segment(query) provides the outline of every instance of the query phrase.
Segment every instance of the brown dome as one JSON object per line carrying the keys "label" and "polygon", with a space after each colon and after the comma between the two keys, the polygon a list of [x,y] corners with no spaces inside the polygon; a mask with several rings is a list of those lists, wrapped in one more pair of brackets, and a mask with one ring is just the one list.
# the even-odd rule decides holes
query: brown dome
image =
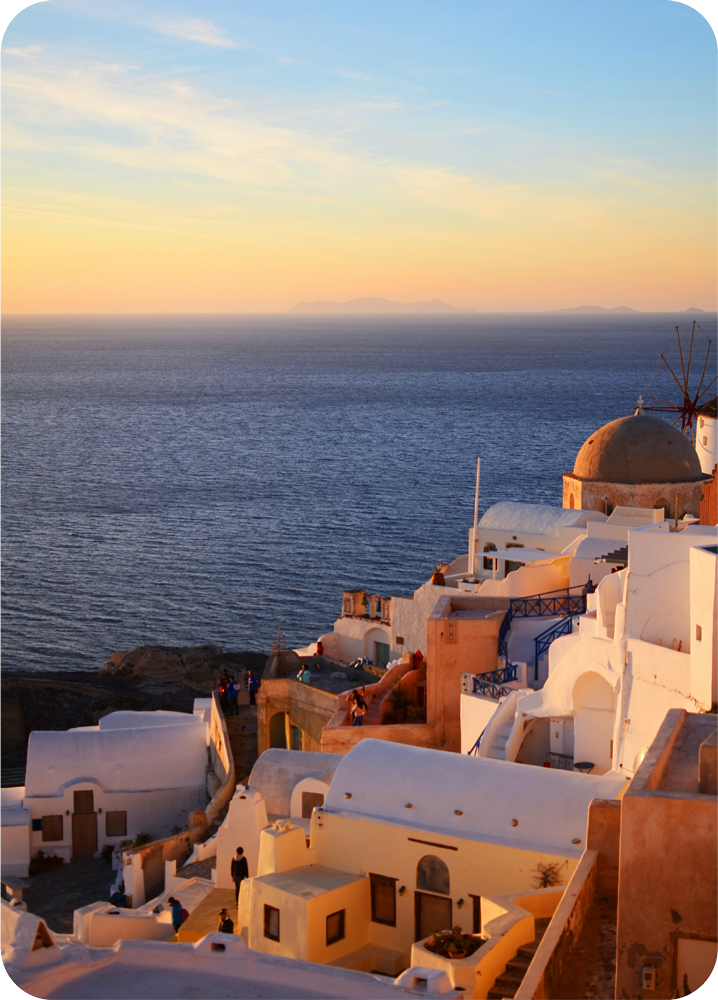
{"label": "brown dome", "polygon": [[583,479],[620,483],[660,483],[693,481],[704,478],[697,454],[689,439],[665,420],[639,413],[609,422],[598,430],[583,444],[576,458],[573,474]]}

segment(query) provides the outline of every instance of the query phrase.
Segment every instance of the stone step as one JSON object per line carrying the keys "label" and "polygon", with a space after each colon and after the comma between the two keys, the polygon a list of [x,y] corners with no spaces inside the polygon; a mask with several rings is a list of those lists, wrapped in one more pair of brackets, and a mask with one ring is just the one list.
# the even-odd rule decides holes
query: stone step
{"label": "stone step", "polygon": [[494,988],[497,988],[505,990],[512,990],[511,995],[513,995],[521,984],[525,975],[519,973],[515,973],[506,971],[499,976],[495,981]]}

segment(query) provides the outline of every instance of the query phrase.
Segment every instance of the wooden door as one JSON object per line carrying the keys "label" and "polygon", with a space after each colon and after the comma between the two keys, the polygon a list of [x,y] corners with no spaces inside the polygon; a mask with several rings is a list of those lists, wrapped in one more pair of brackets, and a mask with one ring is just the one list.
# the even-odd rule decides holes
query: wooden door
{"label": "wooden door", "polygon": [[97,825],[97,819],[96,812],[90,813],[73,813],[72,820],[72,853],[74,857],[85,857],[92,856],[98,850]]}
{"label": "wooden door", "polygon": [[438,931],[446,930],[452,927],[452,900],[448,897],[439,896],[417,891],[415,895],[415,940],[419,941]]}

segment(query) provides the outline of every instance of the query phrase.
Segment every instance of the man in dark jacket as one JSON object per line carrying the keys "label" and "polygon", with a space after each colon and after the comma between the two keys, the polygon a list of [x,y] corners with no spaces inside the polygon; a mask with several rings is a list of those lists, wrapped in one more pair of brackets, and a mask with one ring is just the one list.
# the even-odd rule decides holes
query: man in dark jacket
{"label": "man in dark jacket", "polygon": [[238,900],[241,882],[248,877],[248,865],[247,860],[244,856],[242,847],[238,847],[231,863],[231,876],[235,884],[235,899]]}
{"label": "man in dark jacket", "polygon": [[234,932],[234,924],[229,915],[227,910],[224,908],[220,911],[219,920],[218,932],[222,933],[233,934]]}
{"label": "man in dark jacket", "polygon": [[171,909],[173,929],[177,935],[182,923],[182,906],[179,900],[173,897],[168,897],[167,901]]}

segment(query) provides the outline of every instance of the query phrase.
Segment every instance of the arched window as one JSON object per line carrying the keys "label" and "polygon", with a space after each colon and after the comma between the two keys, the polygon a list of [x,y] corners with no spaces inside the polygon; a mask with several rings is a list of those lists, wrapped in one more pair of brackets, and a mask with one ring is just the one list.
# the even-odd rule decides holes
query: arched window
{"label": "arched window", "polygon": [[573,494],[570,495],[569,504],[569,508],[574,510],[575,506],[575,502]]}
{"label": "arched window", "polygon": [[424,856],[420,861],[417,867],[417,889],[436,894],[450,895],[450,879],[448,867],[441,859],[435,856]]}
{"label": "arched window", "polygon": [[[490,558],[484,557],[483,564],[484,570],[493,570],[493,560]],[[484,552],[498,551],[495,544],[491,542],[487,542],[484,546]]]}

